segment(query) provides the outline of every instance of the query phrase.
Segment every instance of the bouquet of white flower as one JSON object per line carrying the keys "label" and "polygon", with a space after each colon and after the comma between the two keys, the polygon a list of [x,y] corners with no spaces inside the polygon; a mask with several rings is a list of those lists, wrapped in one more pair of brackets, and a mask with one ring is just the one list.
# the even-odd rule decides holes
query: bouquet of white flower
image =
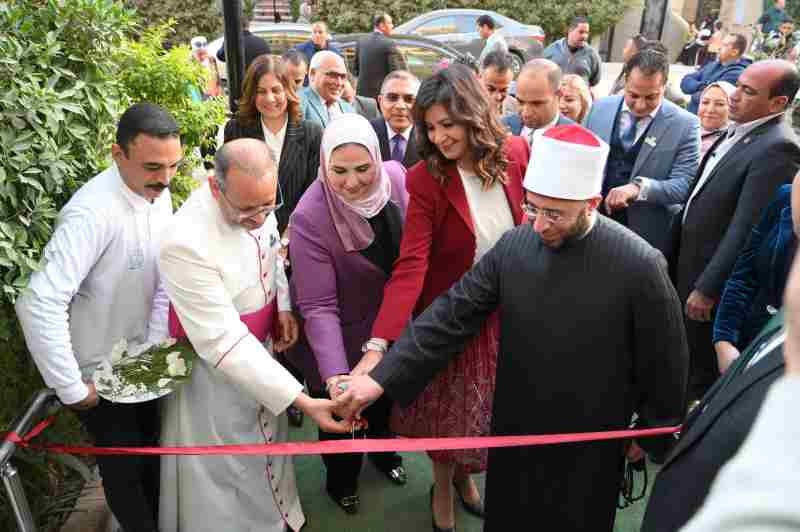
{"label": "bouquet of white flower", "polygon": [[143,402],[161,397],[171,392],[182,382],[188,379],[196,354],[186,339],[179,342],[172,337],[159,344],[147,344],[130,348],[124,337],[112,349],[110,360],[102,362],[97,368],[94,374],[95,387],[99,395],[113,402],[130,403]]}

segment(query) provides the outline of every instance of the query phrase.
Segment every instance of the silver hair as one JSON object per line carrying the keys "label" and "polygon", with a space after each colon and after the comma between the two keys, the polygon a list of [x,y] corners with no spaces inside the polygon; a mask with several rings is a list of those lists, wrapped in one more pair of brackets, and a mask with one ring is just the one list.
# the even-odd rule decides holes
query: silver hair
{"label": "silver hair", "polygon": [[415,75],[408,71],[404,70],[396,70],[389,73],[382,82],[380,90],[380,94],[383,95],[385,91],[385,88],[390,81],[400,79],[409,81],[412,85],[414,94],[418,92],[420,85],[420,80]]}
{"label": "silver hair", "polygon": [[325,60],[331,58],[335,59],[341,63],[346,66],[342,57],[335,53],[329,50],[321,50],[313,55],[310,62],[309,67],[310,70],[314,70],[318,69]]}

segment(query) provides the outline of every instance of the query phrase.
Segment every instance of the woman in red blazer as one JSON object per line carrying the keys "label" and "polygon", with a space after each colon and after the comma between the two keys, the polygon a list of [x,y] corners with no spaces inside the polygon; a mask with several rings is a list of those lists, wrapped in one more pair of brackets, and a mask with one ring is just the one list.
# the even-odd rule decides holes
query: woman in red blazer
{"label": "woman in red blazer", "polygon": [[[384,292],[384,300],[372,330],[372,338],[365,345],[364,369],[377,362],[390,342],[397,338],[409,322],[464,274],[505,232],[521,222],[522,182],[529,157],[529,145],[520,137],[510,137],[490,104],[490,98],[471,71],[456,63],[426,80],[420,88],[413,112],[422,160],[409,170],[406,183],[409,201],[399,256]],[[485,435],[489,431],[498,345],[498,323],[495,314],[484,327],[480,335],[468,344],[463,354],[442,371],[409,408],[393,412],[392,427],[405,436],[436,437]],[[431,490],[434,530],[448,530],[454,527],[453,485],[467,511],[483,516],[481,497],[469,474],[486,470],[486,450],[431,452],[435,483]]]}

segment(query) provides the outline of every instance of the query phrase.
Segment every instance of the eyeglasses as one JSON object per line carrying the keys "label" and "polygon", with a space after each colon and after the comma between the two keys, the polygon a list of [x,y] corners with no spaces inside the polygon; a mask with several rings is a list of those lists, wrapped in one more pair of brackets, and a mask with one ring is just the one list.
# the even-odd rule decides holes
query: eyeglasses
{"label": "eyeglasses", "polygon": [[221,194],[230,207],[236,217],[236,221],[240,222],[246,219],[253,218],[263,214],[265,218],[283,206],[284,201],[281,187],[278,181],[277,188],[277,192],[278,200],[275,205],[259,207],[248,209],[243,209],[233,204],[223,191]]}
{"label": "eyeglasses", "polygon": [[207,40],[204,38],[194,38],[191,43],[191,47],[194,49],[198,49],[205,48],[207,45]]}
{"label": "eyeglasses", "polygon": [[416,98],[414,95],[410,94],[387,93],[381,96],[388,102],[395,104],[402,100],[405,103],[410,106],[414,105]]}
{"label": "eyeglasses", "polygon": [[333,71],[329,70],[322,73],[328,78],[334,80],[342,81],[343,82],[347,80],[347,74]]}
{"label": "eyeglasses", "polygon": [[551,223],[558,223],[563,218],[563,214],[555,210],[537,208],[526,201],[521,202],[521,208],[523,212],[530,221],[534,221],[539,215],[543,216],[545,220]]}

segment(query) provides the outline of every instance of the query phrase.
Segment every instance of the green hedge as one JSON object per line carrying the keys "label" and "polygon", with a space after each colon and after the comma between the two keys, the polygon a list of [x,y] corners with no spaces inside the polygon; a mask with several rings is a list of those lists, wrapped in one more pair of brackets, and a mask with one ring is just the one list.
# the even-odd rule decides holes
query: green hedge
{"label": "green hedge", "polygon": [[372,16],[382,12],[387,12],[393,17],[396,26],[416,16],[433,10],[447,8],[477,8],[491,10],[527,24],[538,24],[545,30],[548,42],[564,36],[569,20],[577,15],[584,15],[589,18],[593,35],[600,35],[621,19],[625,11],[635,0],[490,0],[452,0],[448,1],[438,0],[317,0],[315,17],[328,21],[334,31],[339,32],[370,31]]}
{"label": "green hedge", "polygon": [[[4,430],[43,384],[26,349],[12,304],[38,265],[42,251],[51,234],[56,214],[79,186],[110,164],[110,150],[119,114],[133,102],[147,100],[166,106],[181,124],[185,154],[190,163],[171,185],[176,203],[188,195],[195,183],[187,173],[198,161],[195,148],[212,136],[225,115],[222,98],[196,104],[189,96],[189,87],[204,83],[205,69],[191,62],[188,47],[175,47],[167,51],[163,46],[169,25],[144,31],[135,12],[117,0],[29,0],[11,3],[0,0],[0,165],[0,274],[3,290],[0,299],[0,431]],[[41,531],[56,530],[80,480],[66,469],[58,456],[22,452],[16,460]],[[45,440],[75,443],[84,439],[77,422],[69,412],[41,436]],[[16,529],[4,495],[0,499],[0,530]]]}

